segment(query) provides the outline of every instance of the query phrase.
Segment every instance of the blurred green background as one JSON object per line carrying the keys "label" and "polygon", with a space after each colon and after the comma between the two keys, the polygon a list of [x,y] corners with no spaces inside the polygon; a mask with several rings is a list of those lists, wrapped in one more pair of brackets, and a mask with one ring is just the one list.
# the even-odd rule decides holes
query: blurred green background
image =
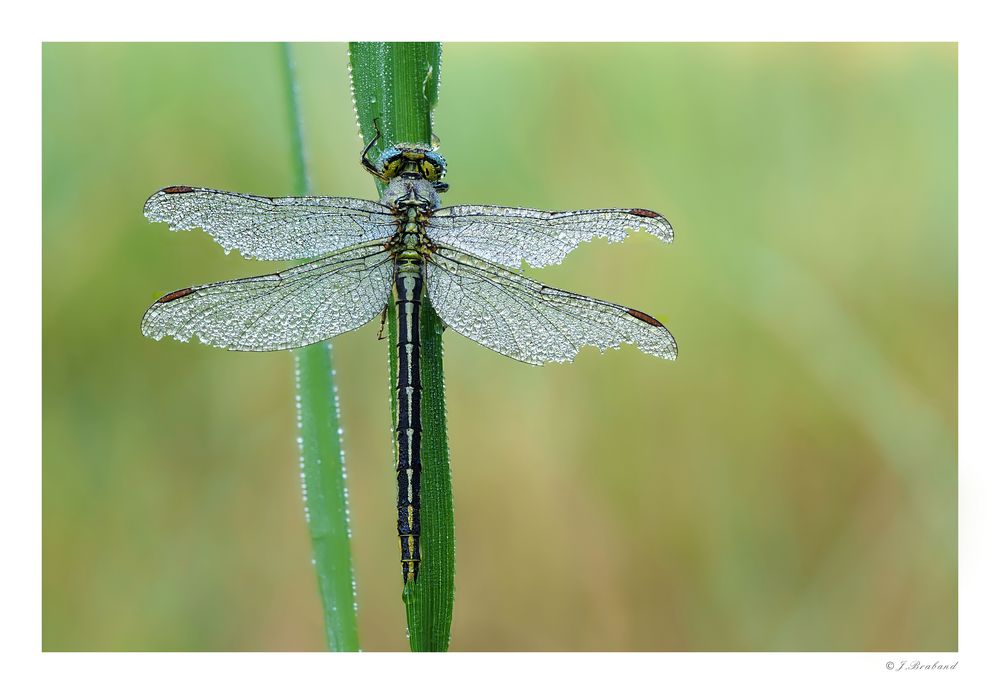
{"label": "blurred green background", "polygon": [[[627,348],[602,355],[587,349],[574,364],[535,368],[503,358],[449,331],[445,337],[458,559],[454,650],[952,650],[957,648],[957,53],[955,45],[702,45],[446,44],[436,127],[449,167],[447,203],[493,203],[555,209],[638,205],[664,212],[677,229],[672,247],[638,235],[621,245],[585,244],[558,267],[530,273],[550,284],[640,308],[665,320],[679,341],[679,361],[667,363]],[[207,235],[144,222],[144,198],[166,184],[190,184],[272,195],[289,194],[293,180],[279,49],[269,44],[47,44],[43,49],[43,645],[46,650],[322,650],[322,623],[299,491],[291,354],[241,354],[140,336],[139,317],[156,296],[181,286],[260,273],[276,266],[224,255]],[[395,532],[386,343],[376,341],[377,321],[333,341],[345,430],[362,646],[367,650],[406,650]],[[351,103],[345,45],[295,45],[314,188],[319,193],[373,198],[374,184],[357,163],[360,144]]]}

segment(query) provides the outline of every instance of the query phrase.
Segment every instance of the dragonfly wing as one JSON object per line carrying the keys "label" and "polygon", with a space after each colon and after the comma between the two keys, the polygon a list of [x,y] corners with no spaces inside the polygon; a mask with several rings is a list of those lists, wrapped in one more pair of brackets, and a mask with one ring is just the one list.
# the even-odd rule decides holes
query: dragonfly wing
{"label": "dragonfly wing", "polygon": [[510,208],[491,206],[455,206],[436,210],[429,220],[427,234],[434,241],[514,269],[520,269],[522,260],[535,267],[557,264],[580,243],[596,238],[604,238],[611,242],[622,242],[630,231],[644,230],[668,243],[672,241],[673,231],[668,221],[657,213],[643,209],[611,209],[552,212],[522,208]]}
{"label": "dragonfly wing", "polygon": [[266,260],[290,260],[310,258],[354,245],[390,236],[397,229],[391,210],[379,203],[360,199],[327,197],[294,197],[274,198],[184,186],[172,186],[156,192],[145,202],[144,213],[151,222],[169,222],[171,230],[203,228],[228,252],[234,248],[247,258]]}
{"label": "dragonfly wing", "polygon": [[391,289],[393,261],[380,244],[372,244],[339,253],[274,274],[209,284],[179,290],[163,296],[147,310],[142,321],[142,333],[157,340],[167,335],[185,342],[195,335],[204,343],[236,351],[265,351],[298,348],[359,327],[373,318],[386,306]]}
{"label": "dragonfly wing", "polygon": [[493,264],[443,247],[433,254],[427,266],[427,287],[431,304],[447,325],[457,332],[503,355],[532,364],[571,361],[585,344],[602,350],[632,343],[646,353],[666,359],[676,359],[677,349],[673,336],[661,323],[641,311],[549,287]]}

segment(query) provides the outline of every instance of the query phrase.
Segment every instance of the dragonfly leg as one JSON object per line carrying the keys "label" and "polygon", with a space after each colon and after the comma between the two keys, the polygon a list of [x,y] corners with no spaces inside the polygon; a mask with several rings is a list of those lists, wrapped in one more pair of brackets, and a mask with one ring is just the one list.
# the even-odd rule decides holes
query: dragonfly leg
{"label": "dragonfly leg", "polygon": [[381,315],[381,319],[379,331],[377,336],[377,340],[382,340],[386,339],[386,335],[384,333],[387,317],[387,307],[382,309]]}
{"label": "dragonfly leg", "polygon": [[373,139],[367,143],[361,154],[361,164],[369,173],[377,178],[384,183],[388,183],[388,179],[375,165],[368,157],[370,151],[377,141],[381,138],[382,134],[377,121],[377,118],[373,118],[373,122],[375,129],[375,135]]}

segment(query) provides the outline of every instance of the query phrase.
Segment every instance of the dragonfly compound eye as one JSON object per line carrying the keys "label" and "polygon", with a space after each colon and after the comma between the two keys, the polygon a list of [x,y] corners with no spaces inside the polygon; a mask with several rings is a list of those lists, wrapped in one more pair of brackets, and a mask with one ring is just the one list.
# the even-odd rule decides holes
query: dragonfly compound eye
{"label": "dragonfly compound eye", "polygon": [[435,152],[427,151],[424,156],[424,174],[427,179],[431,181],[437,181],[444,177],[446,172],[446,163],[444,158]]}
{"label": "dragonfly compound eye", "polygon": [[402,164],[401,155],[401,151],[395,147],[391,147],[383,151],[378,160],[377,165],[377,169],[381,171],[387,178],[391,178],[397,175]]}

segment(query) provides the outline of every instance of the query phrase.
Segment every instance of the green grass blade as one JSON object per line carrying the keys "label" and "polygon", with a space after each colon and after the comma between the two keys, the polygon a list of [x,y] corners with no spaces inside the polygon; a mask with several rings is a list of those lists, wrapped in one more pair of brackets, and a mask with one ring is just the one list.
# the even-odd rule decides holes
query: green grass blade
{"label": "green grass blade", "polygon": [[[447,438],[441,336],[444,327],[425,296],[421,308],[421,381],[423,385],[422,418],[421,567],[417,581],[408,585],[403,592],[411,651],[443,651],[448,649],[454,597],[454,519]],[[431,144],[431,112],[437,100],[441,49],[440,43],[364,43],[350,43],[350,65],[356,108],[363,139],[367,142],[374,136],[374,119],[378,118],[383,135],[372,153],[373,159],[386,145],[404,142]],[[390,398],[394,422],[396,402],[394,391],[397,372],[394,305],[391,301],[386,324],[389,332]]]}
{"label": "green grass blade", "polygon": [[[330,651],[358,651],[359,643],[355,606],[354,577],[350,548],[349,518],[338,400],[329,341],[294,350],[303,495],[324,617],[327,646]],[[295,195],[308,195],[310,188],[297,90],[290,45],[281,43],[281,59],[285,69],[289,124],[292,135],[293,167],[295,174]]]}

